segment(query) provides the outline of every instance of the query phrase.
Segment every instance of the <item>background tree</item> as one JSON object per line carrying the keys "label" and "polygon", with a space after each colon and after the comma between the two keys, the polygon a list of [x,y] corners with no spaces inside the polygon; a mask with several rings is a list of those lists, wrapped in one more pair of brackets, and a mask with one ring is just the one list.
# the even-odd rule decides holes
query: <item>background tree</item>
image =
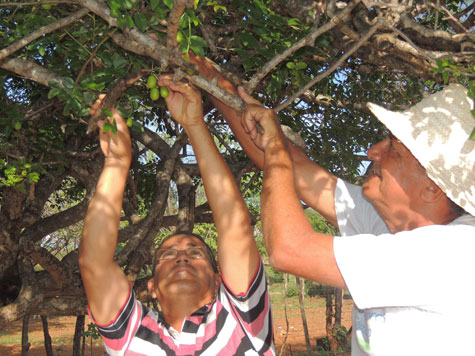
{"label": "background tree", "polygon": [[[238,109],[243,108],[240,99],[226,96],[214,84],[197,75],[185,56],[188,50],[212,59],[234,83],[243,85],[266,105],[276,110],[282,123],[289,126],[304,139],[306,152],[321,165],[341,177],[355,181],[361,173],[362,152],[383,133],[382,127],[370,116],[364,103],[372,101],[397,110],[419,101],[423,93],[437,90],[449,81],[458,81],[470,88],[470,95],[475,96],[474,2],[460,1],[361,1],[260,0],[247,1],[123,0],[61,0],[4,2],[0,1],[0,94],[3,104],[0,109],[0,326],[28,315],[84,315],[86,303],[77,264],[77,243],[83,218],[103,164],[94,124],[99,117],[88,118],[88,107],[102,91],[107,93],[109,106],[117,100],[131,127],[133,140],[133,160],[124,201],[123,215],[116,258],[125,271],[140,299],[147,301],[144,283],[154,244],[166,229],[192,230],[196,223],[212,223],[208,204],[196,195],[200,188],[199,172],[181,129],[171,119],[149,76],[171,71]],[[247,159],[217,112],[208,104],[207,121],[219,147],[239,182],[253,214],[257,215],[260,174]],[[116,130],[111,121],[105,129]]]}

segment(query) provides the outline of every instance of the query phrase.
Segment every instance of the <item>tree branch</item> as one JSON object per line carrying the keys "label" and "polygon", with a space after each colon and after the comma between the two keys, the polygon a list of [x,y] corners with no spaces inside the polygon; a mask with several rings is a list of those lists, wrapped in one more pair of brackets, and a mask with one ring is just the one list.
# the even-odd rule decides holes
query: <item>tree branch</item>
{"label": "tree branch", "polygon": [[361,0],[356,0],[345,6],[347,7],[335,16],[328,22],[324,25],[320,27],[314,27],[310,33],[280,54],[276,56],[264,65],[260,71],[259,71],[251,78],[246,86],[246,90],[251,93],[262,79],[280,63],[293,53],[304,46],[313,46],[316,38],[333,28],[341,21],[350,14],[353,9]]}
{"label": "tree branch", "polygon": [[4,49],[0,50],[0,61],[11,54],[27,45],[42,36],[69,25],[74,22],[86,15],[90,11],[86,8],[81,8],[81,9],[69,16],[48,25],[42,27],[23,38],[14,42],[14,43]]}
{"label": "tree branch", "polygon": [[17,74],[23,78],[30,79],[43,85],[46,87],[50,87],[50,83],[53,82],[60,86],[58,87],[64,88],[62,81],[60,76],[53,72],[33,62],[20,58],[7,58],[0,62],[0,67],[7,70]]}
{"label": "tree branch", "polygon": [[358,41],[343,55],[333,64],[324,72],[318,75],[292,96],[285,102],[281,104],[276,108],[273,109],[278,112],[290,105],[293,101],[321,80],[329,75],[333,72],[349,57],[362,46],[364,42],[368,40],[383,24],[381,17]]}

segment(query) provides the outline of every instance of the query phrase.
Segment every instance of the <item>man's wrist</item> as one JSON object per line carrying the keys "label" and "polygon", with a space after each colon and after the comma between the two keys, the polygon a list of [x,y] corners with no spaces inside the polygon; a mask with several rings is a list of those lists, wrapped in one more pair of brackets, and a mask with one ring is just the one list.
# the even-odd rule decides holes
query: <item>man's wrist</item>
{"label": "man's wrist", "polygon": [[114,157],[106,157],[105,160],[104,164],[104,168],[115,168],[125,172],[128,173],[130,167],[131,161],[131,159],[127,159]]}

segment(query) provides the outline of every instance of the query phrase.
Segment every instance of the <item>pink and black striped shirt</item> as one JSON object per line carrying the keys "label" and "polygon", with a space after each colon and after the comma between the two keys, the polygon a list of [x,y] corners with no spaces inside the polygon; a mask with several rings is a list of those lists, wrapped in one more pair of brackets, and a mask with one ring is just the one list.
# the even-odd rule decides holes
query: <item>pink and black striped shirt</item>
{"label": "pink and black striped shirt", "polygon": [[243,355],[247,356],[256,355],[275,356],[270,300],[263,265],[261,261],[259,268],[246,293],[239,295],[233,295],[232,291],[222,282],[216,301],[202,307],[186,318],[183,324],[181,332],[175,330],[165,322],[163,315],[150,309],[137,300],[132,290],[127,301],[115,320],[108,325],[97,325],[103,339],[108,354],[113,356],[178,355],[226,356],[235,355]]}

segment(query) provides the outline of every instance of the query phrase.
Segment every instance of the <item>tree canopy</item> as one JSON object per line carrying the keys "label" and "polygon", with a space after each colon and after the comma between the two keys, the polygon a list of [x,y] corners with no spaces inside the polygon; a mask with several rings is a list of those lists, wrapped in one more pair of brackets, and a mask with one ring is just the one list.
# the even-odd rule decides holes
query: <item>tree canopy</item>
{"label": "tree canopy", "polygon": [[[100,93],[107,93],[111,104],[117,103],[131,126],[133,141],[133,159],[124,202],[116,261],[122,266],[140,298],[145,299],[144,281],[154,244],[164,229],[192,230],[196,223],[212,223],[212,217],[201,191],[199,173],[184,134],[168,115],[164,101],[149,77],[170,71],[239,110],[242,106],[240,99],[221,92],[215,83],[199,76],[187,58],[188,50],[212,60],[229,80],[244,87],[264,104],[277,110],[280,121],[304,138],[307,155],[340,177],[357,180],[366,149],[383,135],[383,128],[370,114],[365,105],[369,100],[397,111],[419,101],[424,94],[438,90],[450,81],[463,83],[475,98],[475,44],[474,39],[475,3],[468,1],[404,1],[222,0],[58,0],[5,2],[0,3],[0,94],[3,104],[0,111],[0,327],[27,314],[47,314],[78,315],[84,313],[86,304],[77,263],[77,250],[82,221],[102,167],[102,157],[93,120],[88,115],[88,108]],[[260,210],[255,196],[259,191],[261,176],[239,147],[223,120],[204,94],[209,127],[238,181],[256,219]],[[105,128],[114,131],[114,122]]]}

